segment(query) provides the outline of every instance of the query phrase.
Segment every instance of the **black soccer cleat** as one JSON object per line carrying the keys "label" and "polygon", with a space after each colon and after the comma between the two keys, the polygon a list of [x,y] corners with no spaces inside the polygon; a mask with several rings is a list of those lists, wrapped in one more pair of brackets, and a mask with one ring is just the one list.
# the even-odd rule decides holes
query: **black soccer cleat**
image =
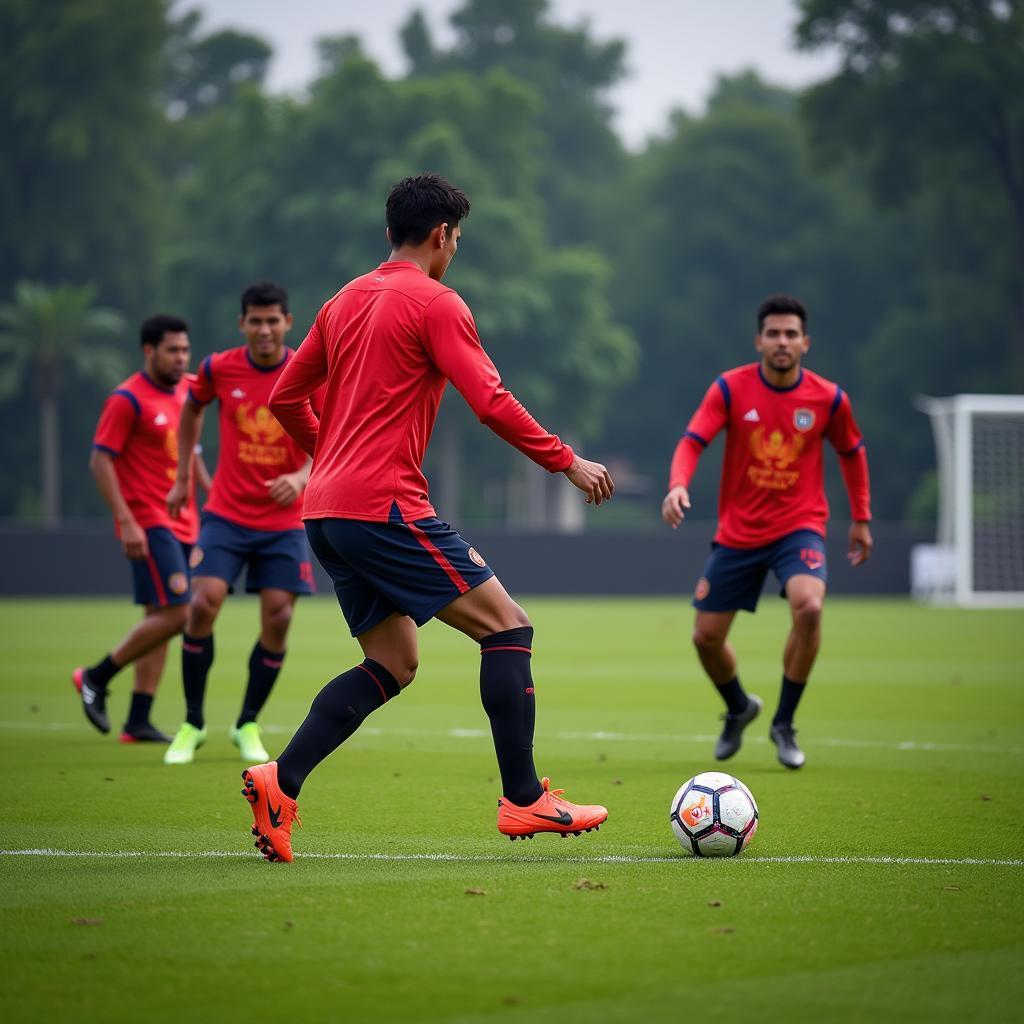
{"label": "black soccer cleat", "polygon": [[125,725],[118,741],[123,744],[142,743],[151,743],[168,744],[172,742],[172,738],[148,722],[142,725],[136,726]]}
{"label": "black soccer cleat", "polygon": [[745,709],[737,714],[728,713],[722,716],[724,723],[723,730],[715,745],[714,756],[717,760],[727,760],[738,752],[742,744],[742,734],[746,727],[757,718],[763,707],[762,699],[753,694],[748,694],[748,703]]}
{"label": "black soccer cleat", "polygon": [[801,768],[805,762],[805,756],[795,740],[796,732],[791,723],[779,723],[772,725],[769,736],[772,742],[776,745],[779,762],[784,766],[793,770]]}
{"label": "black soccer cleat", "polygon": [[90,682],[87,671],[82,667],[77,667],[72,674],[72,681],[81,698],[83,712],[91,724],[100,732],[106,734],[112,729],[106,711],[106,703],[107,691],[94,686]]}

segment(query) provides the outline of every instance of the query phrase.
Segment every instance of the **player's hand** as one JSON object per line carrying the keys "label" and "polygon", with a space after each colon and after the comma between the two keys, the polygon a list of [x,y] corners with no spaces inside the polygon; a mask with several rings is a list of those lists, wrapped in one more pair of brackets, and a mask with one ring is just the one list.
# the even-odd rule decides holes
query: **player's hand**
{"label": "player's hand", "polygon": [[663,500],[661,511],[663,521],[675,530],[685,517],[685,511],[690,508],[691,504],[687,488],[680,485],[672,488]]}
{"label": "player's hand", "polygon": [[283,474],[272,480],[263,481],[268,489],[269,496],[280,506],[285,507],[295,502],[302,493],[304,485],[299,473]]}
{"label": "player's hand", "polygon": [[604,501],[610,499],[614,491],[614,484],[608,471],[604,465],[574,456],[573,463],[564,472],[571,483],[587,495],[586,502],[599,505]]}
{"label": "player's hand", "polygon": [[873,541],[868,522],[855,522],[850,526],[849,539],[849,548],[847,557],[852,566],[856,567],[867,561],[870,556],[873,546]]}
{"label": "player's hand", "polygon": [[121,540],[124,552],[127,558],[135,560],[141,560],[147,558],[149,553],[148,543],[145,531],[133,520],[121,525]]}
{"label": "player's hand", "polygon": [[173,518],[177,518],[180,516],[182,509],[187,503],[189,499],[189,488],[188,484],[179,479],[175,479],[175,481],[167,495],[166,502],[169,515]]}

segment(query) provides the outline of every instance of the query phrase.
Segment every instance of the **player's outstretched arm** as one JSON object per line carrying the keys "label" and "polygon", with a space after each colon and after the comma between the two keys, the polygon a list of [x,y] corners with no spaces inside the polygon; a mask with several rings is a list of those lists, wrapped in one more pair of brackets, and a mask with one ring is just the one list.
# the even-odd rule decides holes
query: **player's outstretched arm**
{"label": "player's outstretched arm", "polygon": [[110,509],[119,529],[122,545],[126,556],[131,559],[145,559],[148,554],[148,544],[145,532],[139,525],[130,510],[122,494],[111,454],[99,449],[94,449],[90,458],[90,468],[99,492]]}
{"label": "player's outstretched arm", "polygon": [[856,521],[851,524],[849,535],[848,559],[853,567],[864,564],[870,557],[873,546],[873,540],[868,521]]}
{"label": "player's outstretched arm", "polygon": [[671,488],[663,500],[661,511],[662,517],[665,523],[674,529],[678,527],[684,518],[686,512],[691,506],[688,490],[685,486],[678,485]]}
{"label": "player's outstretched arm", "polygon": [[609,500],[614,492],[614,483],[605,465],[583,459],[574,454],[572,463],[564,472],[571,483],[587,495],[586,502],[600,505],[604,500]]}

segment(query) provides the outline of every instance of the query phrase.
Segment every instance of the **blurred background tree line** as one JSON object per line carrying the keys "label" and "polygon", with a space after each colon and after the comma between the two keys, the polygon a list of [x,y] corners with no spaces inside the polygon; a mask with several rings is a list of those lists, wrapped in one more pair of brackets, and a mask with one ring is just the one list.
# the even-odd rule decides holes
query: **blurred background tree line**
{"label": "blurred background tree line", "polygon": [[[321,40],[319,73],[302,98],[274,96],[263,87],[274,40],[237,31],[205,32],[197,14],[174,14],[165,0],[3,0],[0,11],[0,367],[0,515],[52,521],[102,513],[86,468],[91,433],[106,390],[138,365],[136,323],[157,310],[189,319],[195,358],[237,343],[237,296],[252,279],[275,278],[291,291],[297,345],[320,304],[349,279],[386,258],[382,209],[389,184],[410,173],[434,169],[466,188],[474,207],[447,282],[464,294],[506,382],[546,426],[615,468],[620,497],[588,522],[604,526],[655,526],[672,447],[714,374],[753,358],[754,309],[768,292],[791,291],[809,305],[814,343],[807,364],[848,389],[869,444],[876,517],[928,519],[935,509],[934,458],[928,422],[912,405],[915,393],[1024,391],[1024,12],[1018,0],[800,0],[799,46],[838,46],[843,62],[838,75],[798,95],[748,73],[720,79],[704,114],[681,113],[640,152],[627,152],[612,126],[608,91],[625,73],[626,45],[553,22],[544,0],[467,0],[452,18],[456,42],[442,50],[418,13],[401,30],[408,74],[387,78],[350,35]],[[453,518],[539,527],[579,515],[570,494],[477,426],[457,395],[444,404],[428,466],[439,508]],[[695,516],[712,517],[717,483],[711,456],[695,484]]]}

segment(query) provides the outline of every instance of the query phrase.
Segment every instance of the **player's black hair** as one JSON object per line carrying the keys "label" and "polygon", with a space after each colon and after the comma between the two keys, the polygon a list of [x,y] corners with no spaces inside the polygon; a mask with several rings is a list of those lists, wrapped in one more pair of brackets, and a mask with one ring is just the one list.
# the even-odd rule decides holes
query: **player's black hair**
{"label": "player's black hair", "polygon": [[158,346],[166,333],[187,333],[189,329],[187,322],[183,319],[174,315],[158,314],[144,320],[140,327],[140,345],[148,345]]}
{"label": "player's black hair", "polygon": [[276,305],[280,306],[282,313],[288,314],[288,295],[285,288],[269,280],[261,280],[250,285],[241,293],[241,313],[244,318],[249,306],[264,307]]}
{"label": "player's black hair", "polygon": [[424,241],[433,229],[444,222],[454,227],[470,213],[470,203],[464,192],[436,173],[426,173],[403,179],[392,187],[386,203],[386,222],[393,246],[398,247],[406,243],[417,245]]}
{"label": "player's black hair", "polygon": [[807,323],[807,311],[803,304],[797,299],[791,296],[783,294],[776,294],[765,299],[761,304],[757,313],[758,332],[762,332],[766,316],[776,314],[791,314],[799,317],[805,334],[806,333]]}

